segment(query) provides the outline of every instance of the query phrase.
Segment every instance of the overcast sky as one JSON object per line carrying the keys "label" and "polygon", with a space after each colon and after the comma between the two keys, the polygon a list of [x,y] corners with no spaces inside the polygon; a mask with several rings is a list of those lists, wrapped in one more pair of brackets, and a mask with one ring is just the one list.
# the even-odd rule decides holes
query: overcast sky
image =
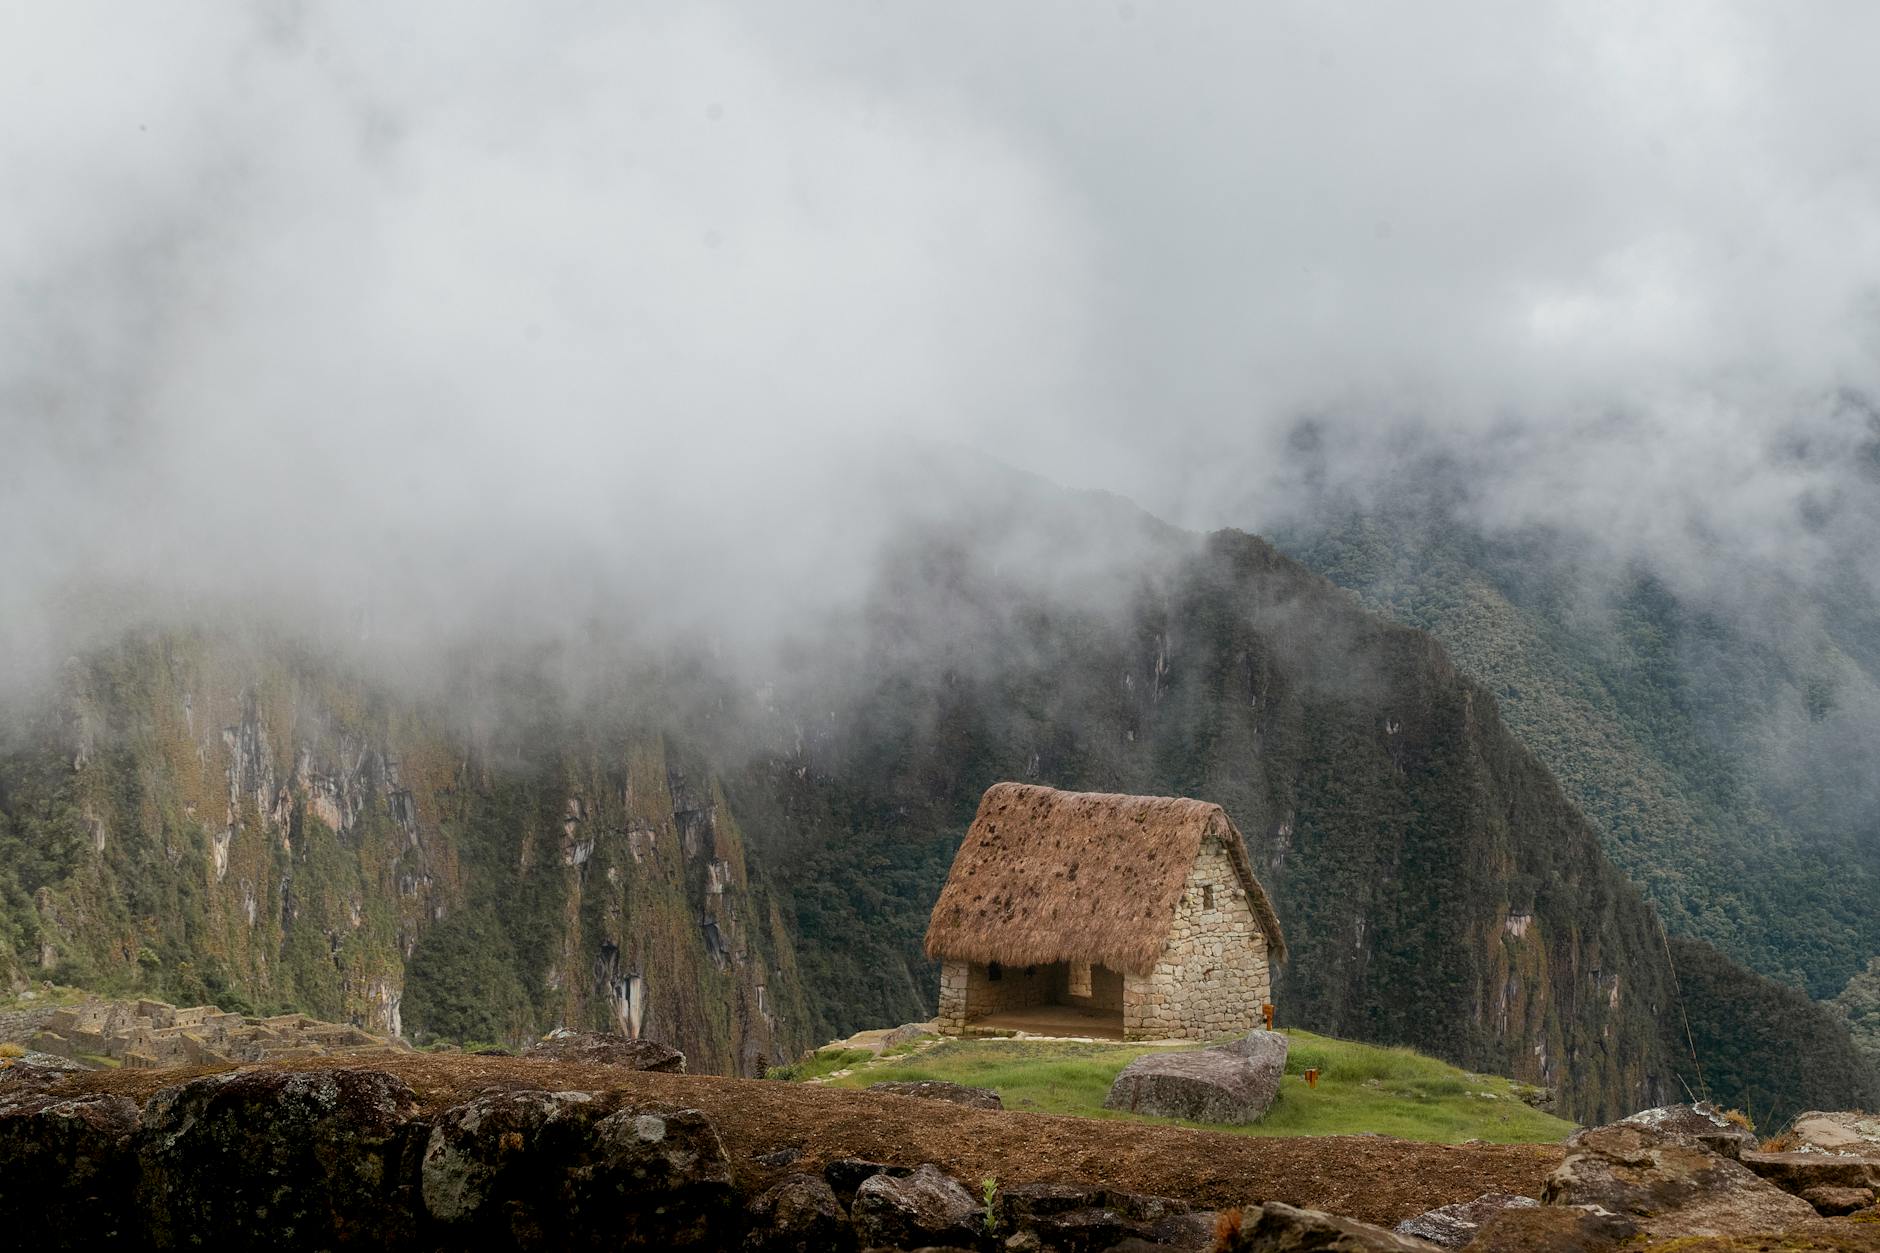
{"label": "overcast sky", "polygon": [[428,615],[577,614],[592,601],[680,601],[765,576],[795,590],[851,584],[894,494],[852,490],[880,450],[904,435],[978,449],[1068,485],[1109,488],[1184,526],[1276,526],[1301,504],[1289,438],[1307,418],[1329,431],[1335,477],[1365,491],[1387,483],[1407,451],[1443,450],[1479,467],[1483,521],[1578,526],[1680,570],[1723,548],[1806,569],[1873,528],[1870,397],[1880,396],[1880,98],[1871,87],[1880,8],[1869,4],[779,4],[109,4],[62,0],[0,12],[0,622],[16,641],[75,583],[141,581],[179,593],[419,604]]}

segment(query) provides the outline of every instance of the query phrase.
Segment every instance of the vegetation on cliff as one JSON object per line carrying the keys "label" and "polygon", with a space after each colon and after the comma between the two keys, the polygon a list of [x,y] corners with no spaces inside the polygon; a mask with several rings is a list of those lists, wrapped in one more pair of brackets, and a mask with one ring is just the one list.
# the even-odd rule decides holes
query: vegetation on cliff
{"label": "vegetation on cliff", "polygon": [[0,850],[6,853],[0,924],[13,968],[110,992],[149,992],[173,1001],[272,1011],[290,1008],[414,1037],[522,1041],[558,1024],[644,1031],[682,1044],[701,1068],[755,1072],[808,1040],[792,945],[761,876],[746,865],[742,836],[710,774],[671,749],[663,735],[563,709],[526,673],[485,694],[483,707],[502,711],[482,727],[453,710],[400,700],[325,660],[276,642],[254,647],[223,634],[136,635],[72,665],[36,723],[21,729],[0,766]]}
{"label": "vegetation on cliff", "polygon": [[1845,1018],[1853,1041],[1870,1065],[1880,1070],[1880,958],[1872,959],[1863,971],[1851,978],[1835,1002],[1835,1006]]}
{"label": "vegetation on cliff", "polygon": [[1759,1127],[1777,1128],[1799,1112],[1815,1109],[1880,1109],[1880,1087],[1872,1057],[1859,1049],[1835,1007],[1816,1003],[1792,987],[1746,972],[1703,942],[1674,938],[1670,945],[1679,978],[1681,1011],[1687,1018],[1696,1060],[1687,1055],[1679,1066],[1684,1085],[1693,1093],[1709,1094],[1749,1114]]}
{"label": "vegetation on cliff", "polygon": [[1706,940],[1734,958],[1821,999],[1835,995],[1880,949],[1880,912],[1870,907],[1880,889],[1880,808],[1870,765],[1880,704],[1880,615],[1852,580],[1826,600],[1777,583],[1732,588],[1727,601],[1674,587],[1649,571],[1589,554],[1565,537],[1540,530],[1492,537],[1458,518],[1442,490],[1422,499],[1410,493],[1370,512],[1336,511],[1277,537],[1282,548],[1359,596],[1366,606],[1437,636],[1463,669],[1495,694],[1508,725],[1537,754],[1596,828],[1609,855],[1654,904],[1672,933]]}

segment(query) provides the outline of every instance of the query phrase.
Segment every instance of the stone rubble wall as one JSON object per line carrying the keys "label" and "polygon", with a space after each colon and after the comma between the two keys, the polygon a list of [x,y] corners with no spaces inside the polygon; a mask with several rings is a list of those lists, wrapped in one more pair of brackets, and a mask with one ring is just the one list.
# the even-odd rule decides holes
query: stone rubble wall
{"label": "stone rubble wall", "polygon": [[[1125,1037],[1132,1039],[1185,1038],[1206,1039],[1241,1033],[1263,1025],[1262,1004],[1271,1001],[1271,982],[1266,943],[1228,853],[1218,839],[1206,839],[1177,905],[1166,948],[1150,974],[1125,978],[1123,1000]],[[1208,889],[1212,889],[1212,908],[1204,907]]]}

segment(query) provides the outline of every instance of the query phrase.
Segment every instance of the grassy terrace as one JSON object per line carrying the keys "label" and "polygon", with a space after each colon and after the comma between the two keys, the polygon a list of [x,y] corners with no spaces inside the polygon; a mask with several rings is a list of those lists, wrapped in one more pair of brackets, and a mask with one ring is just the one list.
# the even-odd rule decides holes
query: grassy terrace
{"label": "grassy terrace", "polygon": [[[1451,1144],[1473,1139],[1502,1143],[1558,1141],[1575,1129],[1572,1123],[1534,1109],[1520,1098],[1525,1087],[1505,1078],[1472,1074],[1406,1049],[1376,1047],[1289,1030],[1290,1054],[1280,1098],[1260,1124],[1211,1128],[1250,1135],[1292,1136],[1372,1133]],[[942,1080],[997,1090],[1008,1109],[1165,1123],[1179,1120],[1142,1118],[1103,1109],[1103,1100],[1117,1073],[1132,1059],[1154,1049],[1135,1044],[1005,1039],[946,1040],[905,1046],[877,1057],[867,1050],[827,1048],[797,1064],[774,1072],[771,1077],[857,1088],[884,1081]],[[1302,1073],[1310,1067],[1321,1071],[1317,1088],[1308,1087]]]}

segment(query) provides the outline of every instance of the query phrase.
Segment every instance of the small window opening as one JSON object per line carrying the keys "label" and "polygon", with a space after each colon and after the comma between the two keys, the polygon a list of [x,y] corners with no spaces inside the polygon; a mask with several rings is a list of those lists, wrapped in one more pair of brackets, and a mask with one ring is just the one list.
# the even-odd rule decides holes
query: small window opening
{"label": "small window opening", "polygon": [[1072,961],[1069,965],[1068,991],[1071,996],[1087,998],[1092,996],[1092,973],[1091,964],[1086,961]]}
{"label": "small window opening", "polygon": [[1214,907],[1214,888],[1210,885],[1205,885],[1202,891],[1202,909],[1211,911]]}
{"label": "small window opening", "polygon": [[996,982],[1001,980],[1003,975],[1003,970],[1001,965],[997,962],[988,963],[987,970],[987,978],[989,982]]}

